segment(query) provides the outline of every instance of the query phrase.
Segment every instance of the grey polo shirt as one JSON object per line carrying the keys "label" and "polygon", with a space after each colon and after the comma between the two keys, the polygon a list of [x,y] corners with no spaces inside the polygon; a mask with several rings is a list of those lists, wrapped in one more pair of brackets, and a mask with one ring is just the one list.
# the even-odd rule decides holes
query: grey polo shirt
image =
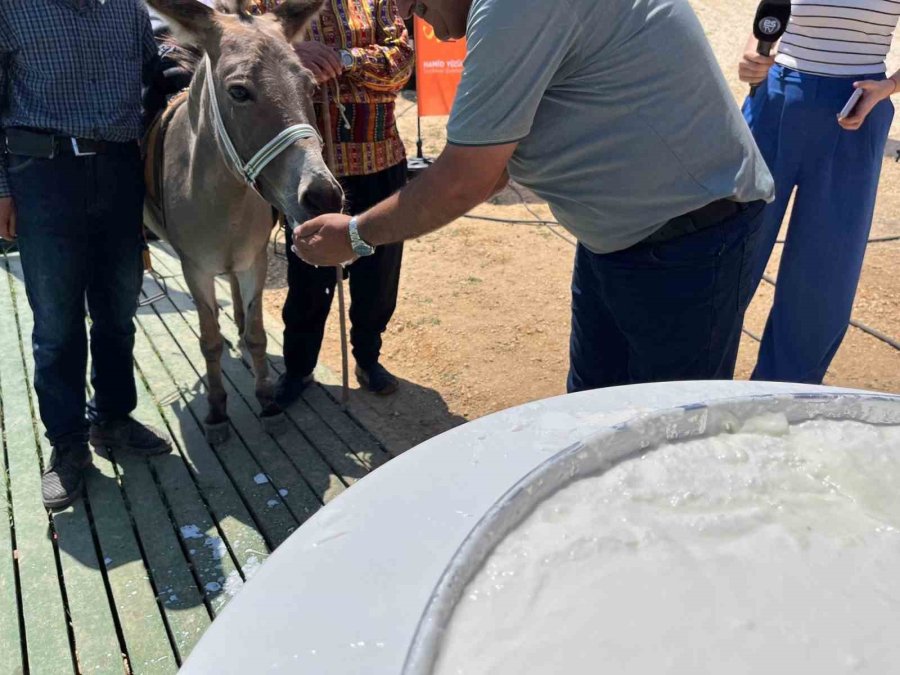
{"label": "grey polo shirt", "polygon": [[686,0],[473,0],[467,25],[468,54],[448,127],[448,141],[460,145],[489,145],[520,142],[508,166],[512,177],[545,199],[560,222],[593,252],[604,253],[624,249],[648,236],[668,220],[722,198],[749,201],[773,198],[773,180],[730,92],[696,16]]}

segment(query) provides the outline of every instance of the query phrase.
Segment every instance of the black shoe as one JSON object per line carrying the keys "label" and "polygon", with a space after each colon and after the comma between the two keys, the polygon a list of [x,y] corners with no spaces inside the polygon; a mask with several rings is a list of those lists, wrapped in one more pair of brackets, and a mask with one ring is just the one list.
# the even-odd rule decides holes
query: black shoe
{"label": "black shoe", "polygon": [[163,433],[132,418],[128,417],[123,419],[110,421],[91,425],[90,430],[90,443],[101,457],[109,458],[109,451],[123,451],[142,456],[150,456],[172,452],[171,441]]}
{"label": "black shoe", "polygon": [[91,455],[85,442],[74,442],[54,446],[49,463],[42,476],[41,483],[42,502],[47,509],[62,509],[76,501],[82,495],[84,484],[83,470],[91,464]]}
{"label": "black shoe", "polygon": [[355,373],[359,383],[373,393],[384,396],[392,394],[399,388],[399,380],[378,362],[369,367],[364,369],[358,365],[356,366]]}
{"label": "black shoe", "polygon": [[305,389],[314,382],[314,377],[312,373],[302,377],[290,375],[287,371],[279,376],[275,386],[275,401],[278,406],[285,409],[298,400]]}

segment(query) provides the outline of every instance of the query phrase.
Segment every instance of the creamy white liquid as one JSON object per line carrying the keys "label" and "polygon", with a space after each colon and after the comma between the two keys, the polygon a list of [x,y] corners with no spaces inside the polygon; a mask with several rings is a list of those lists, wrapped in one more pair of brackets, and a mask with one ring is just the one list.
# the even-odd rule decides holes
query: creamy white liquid
{"label": "creamy white liquid", "polygon": [[583,479],[551,496],[497,547],[465,592],[453,615],[434,672],[438,675],[493,675],[643,673],[900,673],[900,427],[876,427],[858,423],[814,421],[789,428],[783,417],[773,416],[746,427],[742,433],[670,445],[621,464],[601,476]]}

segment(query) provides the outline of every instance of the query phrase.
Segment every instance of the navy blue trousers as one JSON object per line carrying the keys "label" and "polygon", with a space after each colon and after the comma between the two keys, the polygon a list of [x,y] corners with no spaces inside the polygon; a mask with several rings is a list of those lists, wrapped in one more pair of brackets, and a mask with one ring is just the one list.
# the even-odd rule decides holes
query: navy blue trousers
{"label": "navy blue trousers", "polygon": [[776,181],[776,201],[765,209],[759,247],[754,265],[754,289],[760,282],[773,249],[792,193],[795,199],[779,268],[774,303],[768,318],[753,379],[819,384],[845,336],[863,263],[872,220],[884,150],[894,111],[890,100],[879,102],[858,131],[843,131],[835,118],[852,93],[854,80],[884,79],[883,73],[846,79],[808,75],[777,65],[770,70],[768,79],[744,105],[744,115]]}
{"label": "navy blue trousers", "polygon": [[729,379],[733,376],[744,313],[752,296],[752,267],[762,211],[761,202],[712,227],[660,244],[641,244],[619,252],[601,255],[578,245],[572,284],[572,321],[568,391],[573,392],[597,388],[649,382],[688,380]]}
{"label": "navy blue trousers", "polygon": [[[26,291],[34,318],[32,339],[35,367],[35,386],[43,424],[51,442],[86,436],[89,422],[127,416],[137,404],[132,358],[135,330],[133,322],[142,281],[141,234],[144,187],[138,145],[129,156],[58,157],[51,160],[9,156],[9,178],[18,214],[18,240]],[[86,304],[90,314],[91,380],[95,399],[86,402],[86,377],[88,346],[85,316]]]}

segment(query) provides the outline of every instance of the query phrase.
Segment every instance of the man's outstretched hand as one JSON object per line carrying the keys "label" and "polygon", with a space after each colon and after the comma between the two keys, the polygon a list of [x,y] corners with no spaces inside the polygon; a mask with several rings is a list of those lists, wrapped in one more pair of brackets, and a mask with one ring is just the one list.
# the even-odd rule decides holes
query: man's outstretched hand
{"label": "man's outstretched hand", "polygon": [[307,263],[318,266],[335,266],[354,261],[357,257],[353,251],[349,235],[349,223],[352,217],[342,214],[325,214],[299,225],[293,232],[293,244],[294,252]]}
{"label": "man's outstretched hand", "polygon": [[0,238],[11,241],[15,240],[17,235],[16,228],[16,213],[14,201],[11,197],[0,198]]}

